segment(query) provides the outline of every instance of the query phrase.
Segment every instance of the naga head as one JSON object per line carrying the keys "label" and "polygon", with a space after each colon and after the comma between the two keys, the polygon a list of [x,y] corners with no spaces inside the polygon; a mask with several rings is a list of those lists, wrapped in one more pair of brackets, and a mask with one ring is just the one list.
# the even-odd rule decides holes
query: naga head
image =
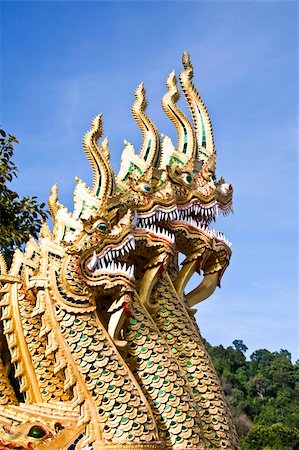
{"label": "naga head", "polygon": [[222,234],[210,228],[211,222],[215,220],[217,214],[226,214],[232,210],[232,188],[222,177],[218,182],[216,176],[216,152],[211,121],[206,107],[192,82],[193,74],[193,68],[188,53],[183,53],[183,69],[179,78],[193,121],[193,128],[188,119],[176,105],[179,98],[179,92],[174,73],[171,73],[167,81],[168,91],[162,101],[163,109],[175,126],[178,136],[178,141],[176,149],[168,137],[164,137],[160,167],[167,171],[175,195],[177,210],[175,219],[168,222],[167,226],[175,234],[177,250],[186,255],[182,270],[176,282],[178,290],[182,292],[187,282],[193,273],[203,271],[204,279],[201,285],[197,288],[196,295],[191,293],[188,301],[192,305],[208,297],[220,282],[221,277],[228,264],[231,255],[230,244]]}
{"label": "naga head", "polygon": [[[75,205],[74,214],[69,214],[58,202],[55,187],[50,197],[50,209],[54,218],[54,236],[64,244],[64,259],[57,282],[66,299],[70,295],[80,305],[92,304],[99,297],[108,296],[117,291],[124,293],[134,289],[135,278],[139,280],[143,270],[154,261],[165,264],[165,256],[180,252],[186,255],[185,264],[189,267],[192,261],[192,270],[203,271],[205,276],[213,273],[215,288],[228,264],[231,252],[229,244],[222,234],[211,229],[210,225],[219,213],[227,214],[232,209],[232,187],[222,178],[216,179],[216,153],[211,122],[205,105],[193,84],[193,70],[188,53],[183,54],[184,69],[179,78],[193,121],[193,126],[176,104],[180,96],[175,73],[170,74],[166,82],[168,90],[162,101],[164,111],[175,127],[179,139],[175,148],[169,137],[162,135],[162,144],[156,127],[145,113],[147,105],[143,83],[136,89],[132,113],[142,133],[142,145],[138,155],[131,143],[126,140],[119,175],[115,177],[109,159],[108,140],[104,139],[99,147],[97,142],[102,133],[102,116],[95,117],[91,129],[85,136],[83,142],[84,148],[93,170],[93,189],[89,188],[79,179],[74,194]],[[133,270],[134,265],[142,270],[140,274]]]}
{"label": "naga head", "polygon": [[142,133],[142,145],[138,155],[132,144],[126,141],[123,153],[120,172],[117,178],[117,188],[120,198],[119,204],[123,210],[129,209],[135,213],[134,228],[136,247],[133,257],[143,258],[143,263],[137,266],[147,268],[148,259],[160,261],[159,253],[177,251],[184,253],[187,257],[185,263],[197,260],[196,270],[203,270],[205,275],[217,272],[217,285],[229,261],[231,252],[229,243],[222,234],[211,229],[210,224],[218,214],[228,214],[232,207],[232,187],[221,177],[217,182],[216,173],[216,154],[211,121],[205,105],[193,84],[193,68],[188,54],[184,52],[183,59],[184,68],[179,78],[193,121],[193,126],[177,105],[180,96],[175,73],[170,74],[166,83],[168,90],[162,101],[164,111],[175,127],[179,141],[175,148],[170,138],[162,134],[162,143],[155,126],[145,112],[147,105],[144,88],[142,83],[135,92],[135,101],[132,108],[133,115]]}
{"label": "naga head", "polygon": [[53,284],[57,290],[55,297],[60,297],[63,302],[71,307],[81,308],[96,307],[101,310],[107,311],[111,302],[111,296],[121,295],[134,289],[134,269],[127,262],[127,254],[134,249],[135,244],[132,229],[133,213],[128,209],[124,210],[118,207],[120,200],[116,192],[115,176],[110,162],[107,138],[98,146],[98,140],[102,133],[102,119],[99,115],[93,120],[91,130],[84,135],[83,144],[84,148],[93,170],[93,186],[91,190],[83,181],[77,179],[77,185],[74,192],[74,212],[71,214],[58,203],[57,188],[53,187],[49,200],[49,205],[54,221],[53,238],[62,249],[62,258],[58,268],[52,272]]}
{"label": "naga head", "polygon": [[125,148],[122,154],[120,171],[117,178],[117,188],[120,195],[120,202],[121,206],[134,212],[134,234],[136,246],[135,250],[131,255],[132,260],[137,261],[135,274],[136,280],[140,280],[144,270],[154,265],[165,263],[165,254],[172,254],[174,246],[174,235],[168,230],[157,223],[166,217],[171,217],[175,208],[174,197],[170,181],[164,171],[158,168],[160,156],[160,138],[156,128],[145,112],[147,104],[144,87],[142,83],[135,92],[135,101],[132,108],[133,115],[142,133],[142,145],[138,155],[131,143],[125,141]]}
{"label": "naga head", "polygon": [[60,405],[51,404],[51,408],[45,408],[44,405],[25,405],[21,404],[17,406],[4,406],[2,412],[6,418],[6,423],[0,425],[0,448],[3,450],[13,449],[18,450],[37,450],[67,448],[84,432],[84,425],[78,425],[78,414],[72,410],[72,406],[64,405],[63,413]]}

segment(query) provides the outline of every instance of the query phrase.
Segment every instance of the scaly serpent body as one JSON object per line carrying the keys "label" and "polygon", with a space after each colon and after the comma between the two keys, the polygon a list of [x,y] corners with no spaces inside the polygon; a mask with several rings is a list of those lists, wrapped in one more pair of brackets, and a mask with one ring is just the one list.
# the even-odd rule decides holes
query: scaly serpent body
{"label": "scaly serpent body", "polygon": [[[83,146],[93,171],[93,185],[91,189],[79,178],[74,193],[74,210],[71,214],[59,203],[56,184],[51,190],[49,205],[54,224],[52,233],[44,223],[37,243],[30,238],[23,252],[16,250],[12,264],[8,272],[4,259],[0,257],[1,356],[0,363],[0,447],[17,449],[110,450],[202,450],[222,448],[240,450],[235,429],[220,383],[193,316],[192,306],[209,297],[217,287],[230,259],[231,249],[223,235],[210,229],[210,224],[219,212],[225,214],[231,211],[232,189],[223,179],[216,180],[216,154],[211,122],[207,110],[192,81],[193,71],[189,56],[186,52],[183,56],[184,69],[179,78],[193,121],[193,126],[176,104],[180,96],[174,71],[167,79],[167,92],[162,101],[163,110],[176,128],[178,139],[176,147],[166,135],[160,140],[158,131],[145,112],[147,104],[143,84],[136,91],[132,113],[143,135],[140,153],[136,154],[133,145],[126,141],[119,176],[115,177],[110,161],[107,138],[98,144],[102,131],[102,119],[99,115],[93,120],[91,130],[84,136]],[[193,273],[203,271],[203,281],[186,296],[183,290]],[[177,263],[179,252],[187,256],[180,269]]]}

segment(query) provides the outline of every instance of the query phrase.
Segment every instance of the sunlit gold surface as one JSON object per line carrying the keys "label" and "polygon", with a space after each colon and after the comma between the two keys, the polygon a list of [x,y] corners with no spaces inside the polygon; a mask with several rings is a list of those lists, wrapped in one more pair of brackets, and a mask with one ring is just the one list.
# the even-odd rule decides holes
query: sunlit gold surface
{"label": "sunlit gold surface", "polygon": [[[167,78],[167,91],[162,102],[163,109],[175,127],[178,138],[177,146],[164,134],[161,143],[158,131],[146,113],[147,103],[143,83],[136,89],[132,113],[142,133],[142,144],[139,154],[126,140],[119,174],[116,178],[111,165],[107,137],[98,145],[102,132],[102,115],[93,120],[91,130],[84,136],[83,146],[93,172],[93,187],[89,187],[79,178],[74,193],[74,210],[72,214],[59,202],[57,185],[50,190],[49,207],[53,221],[53,232],[43,223],[38,242],[30,238],[23,252],[16,250],[10,270],[0,256],[1,309],[0,410],[0,441],[3,448],[36,449],[105,449],[109,450],[210,449],[224,448],[238,450],[239,446],[232,418],[217,375],[204,345],[191,307],[209,297],[219,284],[231,256],[230,245],[222,235],[209,229],[218,211],[226,214],[231,211],[232,187],[222,179],[216,180],[216,154],[211,122],[206,108],[193,83],[193,70],[188,53],[184,53],[180,83],[192,117],[193,125],[176,104],[180,96],[174,71]],[[203,280],[186,296],[184,291],[194,272],[203,273]],[[186,255],[181,268],[178,263],[178,253]]]}

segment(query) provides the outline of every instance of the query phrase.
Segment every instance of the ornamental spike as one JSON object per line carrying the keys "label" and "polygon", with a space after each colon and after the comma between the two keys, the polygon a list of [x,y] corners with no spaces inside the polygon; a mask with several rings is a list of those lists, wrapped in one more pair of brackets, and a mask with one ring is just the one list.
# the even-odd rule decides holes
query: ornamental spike
{"label": "ornamental spike", "polygon": [[194,158],[195,154],[196,147],[196,143],[193,130],[191,125],[187,117],[183,113],[177,106],[176,104],[180,97],[180,94],[178,89],[177,84],[176,76],[173,70],[167,78],[166,84],[168,91],[164,96],[162,100],[162,106],[164,111],[175,127],[177,132],[178,138],[177,151],[182,154],[186,155],[188,159]]}
{"label": "ornamental spike", "polygon": [[51,216],[53,220],[54,222],[57,214],[57,213],[61,206],[58,200],[58,187],[56,182],[52,187],[50,191],[50,195],[48,199],[48,204]]}
{"label": "ornamental spike", "polygon": [[5,259],[1,252],[0,253],[0,275],[3,275],[7,273],[7,264]]}
{"label": "ornamental spike", "polygon": [[[207,161],[212,155],[216,153],[213,134],[212,124],[206,106],[195,87],[192,81],[193,77],[193,67],[191,63],[189,52],[184,52],[182,59],[184,70],[180,74],[179,78],[190,111],[193,119],[194,126],[197,143],[197,159],[200,160]],[[211,168],[213,173],[215,173],[216,159],[215,157]]]}
{"label": "ornamental spike", "polygon": [[158,131],[153,123],[145,113],[147,106],[146,91],[142,82],[136,90],[134,94],[136,99],[132,107],[132,113],[142,133],[142,144],[139,156],[145,160],[149,166],[155,161],[156,162],[158,161],[158,157],[160,142]]}
{"label": "ornamental spike", "polygon": [[93,119],[91,128],[85,135],[83,139],[83,146],[87,157],[91,165],[93,173],[93,183],[92,192],[97,198],[109,197],[113,195],[115,191],[114,177],[114,173],[111,165],[107,138],[105,139],[100,147],[98,145],[98,139],[103,135],[102,118],[102,113]]}

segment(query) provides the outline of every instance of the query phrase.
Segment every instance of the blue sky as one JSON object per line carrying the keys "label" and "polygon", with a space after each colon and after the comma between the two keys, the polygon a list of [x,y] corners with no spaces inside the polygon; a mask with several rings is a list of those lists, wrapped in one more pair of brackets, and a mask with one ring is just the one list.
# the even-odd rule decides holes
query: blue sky
{"label": "blue sky", "polygon": [[297,42],[298,36],[297,3],[290,1],[137,1],[81,1],[1,1],[2,30],[1,51],[1,124],[9,132],[16,135],[20,141],[14,158],[21,171],[14,187],[22,195],[37,195],[40,201],[46,201],[51,185],[58,183],[61,202],[71,209],[75,175],[91,183],[91,172],[81,147],[82,136],[89,128],[91,119],[99,112],[103,113],[105,133],[109,138],[112,161],[117,172],[124,139],[128,139],[139,149],[141,138],[130,112],[134,91],[142,80],[148,92],[148,113],[162,133],[169,134],[175,141],[175,134],[160,105],[165,91],[165,80],[172,70],[181,71],[181,56],[184,49],[190,52],[195,71],[195,83],[207,106],[212,119],[217,150],[217,176],[223,175],[234,187],[234,214],[218,221],[217,225],[233,243],[233,256],[222,282],[222,288],[198,307],[197,317],[204,337],[213,344],[230,345],[234,339],[242,339],[249,348],[248,354],[261,347],[274,351],[286,347],[298,359],[297,254],[297,98]]}

